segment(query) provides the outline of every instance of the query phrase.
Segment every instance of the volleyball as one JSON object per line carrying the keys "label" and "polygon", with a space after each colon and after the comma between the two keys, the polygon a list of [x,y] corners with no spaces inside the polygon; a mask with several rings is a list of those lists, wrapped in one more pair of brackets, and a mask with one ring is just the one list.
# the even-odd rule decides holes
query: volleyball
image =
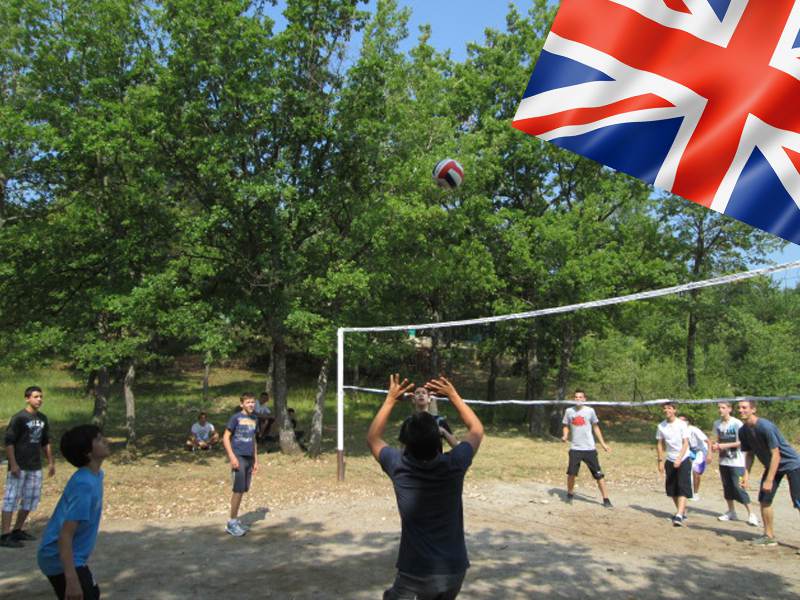
{"label": "volleyball", "polygon": [[432,176],[435,182],[441,187],[448,189],[454,189],[460,186],[464,178],[464,171],[462,166],[456,160],[449,158],[444,158],[434,167]]}

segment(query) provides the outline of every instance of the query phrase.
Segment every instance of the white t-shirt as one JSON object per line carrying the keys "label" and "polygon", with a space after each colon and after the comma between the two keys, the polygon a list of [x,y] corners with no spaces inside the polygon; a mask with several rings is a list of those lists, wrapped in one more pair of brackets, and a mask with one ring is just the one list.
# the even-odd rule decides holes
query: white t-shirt
{"label": "white t-shirt", "polygon": [[201,442],[208,442],[215,430],[214,426],[210,422],[206,422],[206,424],[202,425],[198,422],[192,425],[191,430],[192,433],[197,440]]}
{"label": "white t-shirt", "polygon": [[667,460],[674,461],[679,457],[682,448],[683,440],[689,440],[689,430],[687,424],[677,418],[671,423],[665,420],[660,423],[657,429],[656,440],[664,440],[667,453],[666,456]]}
{"label": "white t-shirt", "polygon": [[[729,443],[734,443],[739,441],[739,431],[743,425],[741,421],[734,417],[729,417],[727,423],[723,423],[721,419],[715,421],[713,427],[717,439],[720,444]],[[738,448],[733,448],[723,449],[719,451],[719,464],[722,466],[737,467],[745,467],[745,457],[743,452]]]}
{"label": "white t-shirt", "polygon": [[581,406],[580,408],[574,407],[567,408],[563,417],[562,424],[570,427],[571,439],[571,449],[581,451],[590,451],[596,449],[595,441],[592,427],[599,422],[594,409],[588,406]]}
{"label": "white t-shirt", "polygon": [[709,449],[708,444],[708,437],[704,432],[694,425],[688,425],[689,435],[689,444],[690,450],[696,452],[700,451],[708,453]]}
{"label": "white t-shirt", "polygon": [[262,403],[257,400],[256,405],[254,412],[255,414],[261,417],[267,417],[271,415],[271,411],[267,403]]}

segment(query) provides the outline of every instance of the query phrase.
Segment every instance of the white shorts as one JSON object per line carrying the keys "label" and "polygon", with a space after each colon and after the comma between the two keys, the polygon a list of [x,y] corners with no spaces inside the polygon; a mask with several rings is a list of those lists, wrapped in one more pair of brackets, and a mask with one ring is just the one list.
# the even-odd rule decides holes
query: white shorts
{"label": "white shorts", "polygon": [[4,494],[2,512],[13,512],[18,509],[29,511],[35,510],[38,506],[41,497],[42,477],[42,470],[37,470],[31,471],[21,470],[19,477],[14,477],[9,470],[7,474]]}

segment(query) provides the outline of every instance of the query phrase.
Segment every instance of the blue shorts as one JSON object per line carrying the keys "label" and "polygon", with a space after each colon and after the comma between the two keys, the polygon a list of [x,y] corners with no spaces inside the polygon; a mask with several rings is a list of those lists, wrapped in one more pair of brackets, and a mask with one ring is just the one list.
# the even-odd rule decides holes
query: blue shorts
{"label": "blue shorts", "polygon": [[[771,506],[773,500],[780,483],[785,475],[789,482],[791,500],[794,508],[800,509],[800,469],[796,469],[788,472],[777,472],[770,492],[765,492],[762,487],[759,490],[759,502],[765,506]],[[764,478],[766,473],[762,477],[761,484],[763,485]]]}
{"label": "blue shorts", "polygon": [[243,493],[248,492],[251,484],[254,461],[254,457],[250,456],[243,456],[235,455],[239,463],[239,470],[231,470],[233,487],[232,491],[235,493]]}

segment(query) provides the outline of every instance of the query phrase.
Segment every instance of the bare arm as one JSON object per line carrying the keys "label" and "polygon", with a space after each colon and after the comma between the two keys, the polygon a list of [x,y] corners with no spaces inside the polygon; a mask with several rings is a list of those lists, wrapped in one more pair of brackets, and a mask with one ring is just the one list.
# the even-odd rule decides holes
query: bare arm
{"label": "bare arm", "polygon": [[593,429],[595,435],[600,444],[606,452],[610,452],[609,448],[605,442],[600,428],[598,424],[594,424]]}
{"label": "bare arm", "polygon": [[73,550],[73,538],[79,524],[77,521],[65,521],[59,534],[58,541],[59,556],[64,570],[64,574],[66,581],[65,599],[69,600],[83,600],[83,595],[81,586],[74,563]]}
{"label": "bare arm", "polygon": [[451,448],[454,448],[458,443],[457,438],[451,433],[442,427],[440,427],[440,432],[446,440]]}
{"label": "bare arm", "polygon": [[447,396],[457,411],[468,431],[463,440],[471,445],[473,449],[473,453],[477,453],[484,436],[484,429],[482,423],[474,412],[463,400],[456,390],[452,383],[442,376],[437,379],[431,380],[426,384],[427,388],[438,394]]}
{"label": "bare arm", "polygon": [[394,375],[390,375],[389,388],[383,404],[374,418],[369,428],[367,435],[367,444],[374,458],[378,460],[382,449],[387,446],[386,442],[382,439],[388,419],[394,407],[403,394],[414,387],[413,383],[408,383],[407,379],[403,379],[400,383],[399,373]]}
{"label": "bare arm", "polygon": [[10,473],[15,477],[20,477],[20,468],[16,462],[15,453],[15,448],[14,444],[7,444],[6,447],[6,451],[9,469]]}
{"label": "bare arm", "polygon": [[226,428],[223,437],[223,445],[225,449],[229,459],[232,469],[237,470],[239,469],[239,463],[232,449],[231,440],[231,431]]}
{"label": "bare arm", "polygon": [[44,446],[44,450],[48,463],[48,476],[52,478],[55,474],[55,465],[52,451],[52,447],[50,443]]}
{"label": "bare arm", "polygon": [[665,452],[665,445],[664,440],[658,440],[656,448],[657,450],[657,465],[659,473],[664,474]]}
{"label": "bare arm", "polygon": [[771,455],[769,467],[763,481],[762,489],[766,491],[771,491],[776,473],[778,469],[780,460],[780,451],[778,447],[771,449]]}
{"label": "bare arm", "polygon": [[682,462],[686,456],[688,452],[689,448],[689,441],[687,437],[682,440],[682,447],[678,457],[674,462],[675,468],[679,468]]}
{"label": "bare arm", "polygon": [[567,425],[563,425],[562,430],[562,441],[566,443],[569,441],[569,428]]}

